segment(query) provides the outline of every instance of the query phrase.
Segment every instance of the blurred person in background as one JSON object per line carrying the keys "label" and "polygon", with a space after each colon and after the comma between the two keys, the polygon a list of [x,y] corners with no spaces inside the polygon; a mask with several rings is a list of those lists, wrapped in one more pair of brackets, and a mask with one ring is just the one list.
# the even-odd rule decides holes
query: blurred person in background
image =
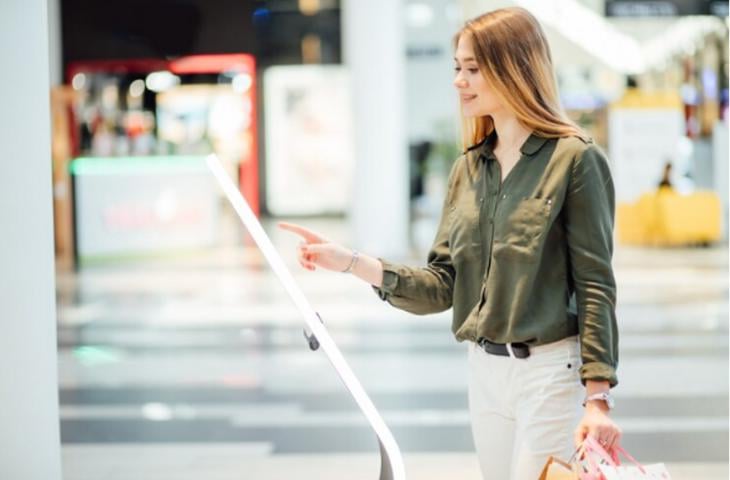
{"label": "blurred person in background", "polygon": [[279,226],[303,237],[297,256],[302,267],[351,273],[372,285],[381,298],[396,307],[417,314],[430,314],[453,308],[452,330],[457,340],[468,342],[469,403],[473,436],[484,479],[536,480],[549,455],[568,458],[589,434],[609,450],[620,444],[621,432],[609,415],[614,402],[609,389],[617,384],[618,334],[615,315],[616,287],[611,263],[613,248],[614,188],[606,157],[585,133],[567,118],[560,105],[550,51],[542,27],[525,8],[508,8],[489,12],[467,22],[455,36],[455,86],[460,97],[465,150],[452,167],[440,222],[426,266],[417,268],[369,256],[339,245],[304,227],[284,222]]}
{"label": "blurred person in background", "polygon": [[662,177],[658,186],[661,190],[661,188],[672,188],[671,175],[672,177],[672,163],[668,159],[665,163],[663,170]]}

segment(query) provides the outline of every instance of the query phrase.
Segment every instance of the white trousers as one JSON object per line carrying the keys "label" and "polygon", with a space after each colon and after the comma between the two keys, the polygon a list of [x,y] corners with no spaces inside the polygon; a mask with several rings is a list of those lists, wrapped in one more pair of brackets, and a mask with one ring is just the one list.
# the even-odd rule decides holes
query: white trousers
{"label": "white trousers", "polygon": [[469,403],[473,437],[484,480],[537,480],[548,457],[552,455],[567,460],[573,452],[573,434],[582,414],[582,402],[585,390],[579,379],[580,355],[577,337],[570,337],[558,342],[532,348],[530,358],[520,359],[489,354],[473,342],[469,342]]}

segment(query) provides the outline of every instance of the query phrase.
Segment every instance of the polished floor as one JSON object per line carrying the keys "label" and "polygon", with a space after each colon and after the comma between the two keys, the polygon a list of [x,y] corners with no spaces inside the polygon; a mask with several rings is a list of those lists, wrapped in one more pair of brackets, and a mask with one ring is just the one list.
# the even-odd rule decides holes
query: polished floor
{"label": "polished floor", "polygon": [[[57,276],[59,367],[64,480],[261,479],[377,479],[379,464],[376,440],[322,352],[310,352],[302,335],[303,323],[293,305],[255,248],[232,241],[215,250],[183,257],[86,266],[76,271],[59,266]],[[618,247],[615,260],[619,292],[618,316],[621,330],[621,359],[615,416],[625,432],[624,446],[642,462],[667,462],[674,479],[728,479],[728,255],[726,246],[696,249],[646,249]],[[449,331],[449,313],[417,318],[382,303],[367,286],[343,274],[304,271],[295,265],[294,248],[298,240],[270,226],[266,226],[298,281],[391,428],[404,453],[408,479],[479,479],[468,422],[464,346],[455,342]],[[309,220],[304,223],[348,244],[344,222],[335,220]]]}

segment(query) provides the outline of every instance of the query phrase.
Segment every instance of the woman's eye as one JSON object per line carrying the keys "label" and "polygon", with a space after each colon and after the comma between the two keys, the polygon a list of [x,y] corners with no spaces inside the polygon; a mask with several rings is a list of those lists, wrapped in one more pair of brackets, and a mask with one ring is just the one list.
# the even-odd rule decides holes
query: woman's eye
{"label": "woman's eye", "polygon": [[[467,70],[471,75],[478,73],[478,68],[467,68]],[[455,72],[459,72],[461,71],[461,67],[455,67],[454,70]]]}

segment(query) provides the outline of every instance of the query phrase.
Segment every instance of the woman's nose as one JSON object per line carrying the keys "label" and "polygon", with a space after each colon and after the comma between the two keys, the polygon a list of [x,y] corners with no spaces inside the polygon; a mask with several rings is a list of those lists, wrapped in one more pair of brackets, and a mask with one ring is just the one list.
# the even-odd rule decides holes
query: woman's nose
{"label": "woman's nose", "polygon": [[453,83],[456,88],[464,88],[469,85],[468,84],[468,83],[464,76],[464,69],[460,69],[454,73],[457,73],[454,77]]}

